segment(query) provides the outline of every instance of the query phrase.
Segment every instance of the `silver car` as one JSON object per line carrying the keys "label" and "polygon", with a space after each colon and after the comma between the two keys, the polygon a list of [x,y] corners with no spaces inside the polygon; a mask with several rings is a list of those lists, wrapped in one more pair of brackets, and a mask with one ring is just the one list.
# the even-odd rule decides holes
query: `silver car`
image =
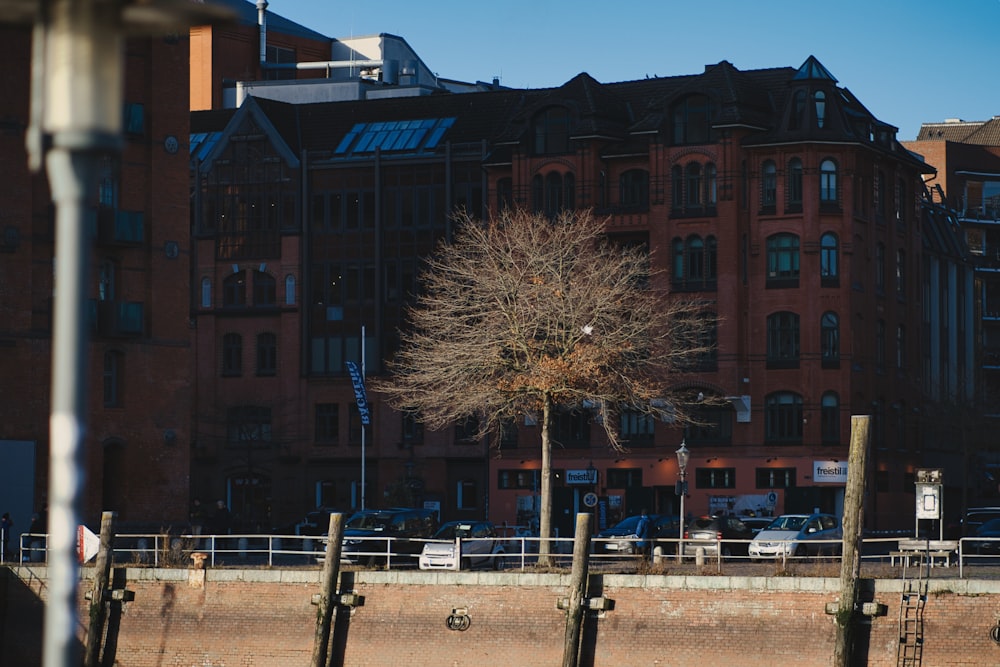
{"label": "silver car", "polygon": [[842,527],[837,518],[831,514],[792,514],[779,516],[773,520],[769,526],[761,530],[750,543],[748,552],[751,558],[773,558],[818,555],[840,555],[842,548]]}
{"label": "silver car", "polygon": [[502,569],[504,565],[504,548],[492,524],[486,521],[452,521],[442,525],[431,541],[425,543],[418,560],[419,568],[423,570],[452,570],[469,569],[479,566],[484,566]]}

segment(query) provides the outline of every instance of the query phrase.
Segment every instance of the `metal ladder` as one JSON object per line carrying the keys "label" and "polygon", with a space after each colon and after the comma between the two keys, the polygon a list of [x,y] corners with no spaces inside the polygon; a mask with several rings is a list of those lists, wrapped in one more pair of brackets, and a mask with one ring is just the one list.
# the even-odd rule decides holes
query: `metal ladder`
{"label": "metal ladder", "polygon": [[[930,553],[917,551],[914,555],[903,558],[902,579],[902,594],[899,615],[899,643],[897,651],[897,667],[920,667],[922,663],[923,633],[923,613],[927,598],[928,583],[927,579],[930,560]],[[917,558],[916,575],[908,578],[909,558]]]}

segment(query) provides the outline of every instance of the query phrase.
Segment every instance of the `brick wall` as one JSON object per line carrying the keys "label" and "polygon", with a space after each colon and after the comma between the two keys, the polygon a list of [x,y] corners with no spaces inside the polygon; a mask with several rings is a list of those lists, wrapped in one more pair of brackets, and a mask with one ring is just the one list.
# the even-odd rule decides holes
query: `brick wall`
{"label": "brick wall", "polygon": [[[825,604],[836,601],[838,581],[834,578],[633,576],[594,578],[591,593],[614,599],[614,609],[587,618],[580,665],[664,665],[690,667],[713,664],[748,666],[780,664],[829,666],[836,636],[833,618],[824,612]],[[332,664],[355,666],[484,665],[549,666],[561,663],[565,616],[555,605],[568,589],[569,575],[462,573],[369,572],[345,575],[343,588],[363,595],[363,605],[339,615]],[[136,667],[171,665],[282,667],[310,664],[316,609],[309,600],[320,591],[318,570],[208,570],[204,579],[185,570],[128,569],[128,588],[137,594],[121,615],[112,614],[110,626],[118,666]],[[1000,664],[1000,647],[989,638],[1000,612],[1000,582],[935,579],[925,608],[922,664],[938,667]],[[0,580],[3,606],[0,610],[0,664],[31,667],[40,663],[42,600],[45,596],[44,568],[21,568]],[[862,625],[859,636],[865,654],[855,664],[894,667],[898,645],[899,581],[879,580],[868,595],[888,606],[888,614]],[[446,619],[458,607],[466,608],[471,621],[466,631],[448,630]]]}

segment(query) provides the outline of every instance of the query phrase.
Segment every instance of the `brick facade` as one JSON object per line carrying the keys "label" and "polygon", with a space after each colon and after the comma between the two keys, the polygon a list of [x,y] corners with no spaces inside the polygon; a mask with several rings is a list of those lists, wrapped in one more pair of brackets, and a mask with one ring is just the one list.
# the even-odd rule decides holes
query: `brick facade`
{"label": "brick facade", "polygon": [[[825,604],[837,601],[837,578],[633,576],[611,575],[592,579],[590,594],[614,599],[614,609],[588,618],[583,629],[580,665],[668,665],[683,667],[719,664],[747,667],[793,664],[806,667],[830,665],[836,639],[833,617],[825,613]],[[508,665],[549,667],[561,663],[565,617],[555,604],[568,591],[570,575],[463,573],[346,572],[344,588],[364,596],[363,604],[338,616],[332,664],[355,666]],[[139,667],[182,664],[280,666],[309,664],[317,610],[309,600],[320,591],[319,570],[127,570],[128,586],[136,595],[121,615],[110,615],[118,664]],[[923,664],[937,667],[994,665],[1000,663],[1000,648],[989,636],[996,623],[1000,588],[995,582],[935,578],[925,606]],[[39,664],[41,613],[45,590],[45,569],[21,567],[0,580],[3,604],[0,610],[0,663],[28,667]],[[900,585],[897,580],[876,580],[873,598],[889,607],[886,615],[861,624],[857,639],[865,648],[854,664],[881,667],[896,665]],[[466,608],[471,622],[466,631],[449,631],[445,621],[455,608]]]}

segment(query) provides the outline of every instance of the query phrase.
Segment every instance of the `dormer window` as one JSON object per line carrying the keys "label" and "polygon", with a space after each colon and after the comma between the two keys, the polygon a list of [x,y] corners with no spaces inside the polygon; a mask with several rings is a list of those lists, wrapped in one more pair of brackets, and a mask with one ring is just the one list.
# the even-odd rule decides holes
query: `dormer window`
{"label": "dormer window", "polygon": [[692,95],[682,100],[673,107],[673,135],[675,144],[700,144],[707,143],[710,138],[711,106],[709,98],[703,95]]}
{"label": "dormer window", "polygon": [[564,108],[558,107],[552,107],[538,114],[534,119],[534,154],[538,155],[547,154],[560,154],[570,152],[569,136],[570,118],[568,111]]}
{"label": "dormer window", "polygon": [[818,91],[814,95],[817,127],[821,129],[824,127],[826,102],[825,99],[825,93]]}

